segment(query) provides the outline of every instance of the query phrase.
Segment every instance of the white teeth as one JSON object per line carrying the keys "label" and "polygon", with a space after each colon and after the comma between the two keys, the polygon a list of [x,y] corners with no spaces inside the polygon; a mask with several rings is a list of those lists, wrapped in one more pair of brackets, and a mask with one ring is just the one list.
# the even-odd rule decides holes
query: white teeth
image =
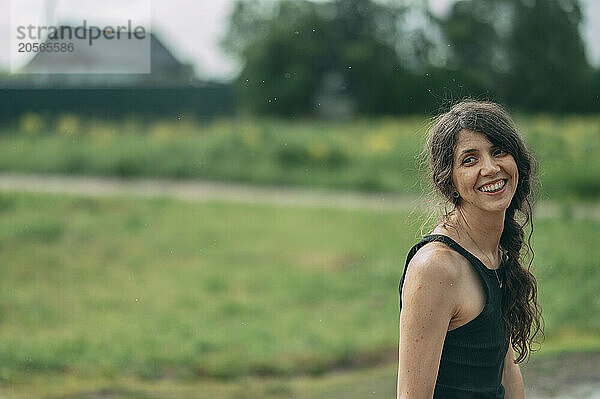
{"label": "white teeth", "polygon": [[502,180],[492,185],[487,185],[480,188],[480,192],[481,191],[487,192],[496,191],[500,189],[504,186],[505,182],[506,181]]}

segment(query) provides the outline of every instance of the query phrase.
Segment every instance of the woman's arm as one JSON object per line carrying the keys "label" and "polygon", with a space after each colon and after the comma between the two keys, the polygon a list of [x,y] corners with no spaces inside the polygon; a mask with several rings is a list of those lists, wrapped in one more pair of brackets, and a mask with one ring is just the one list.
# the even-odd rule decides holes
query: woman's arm
{"label": "woman's arm", "polygon": [[508,351],[505,357],[502,382],[505,388],[505,399],[524,399],[524,387],[523,380],[519,365],[514,363],[515,356],[511,344],[509,343]]}
{"label": "woman's arm", "polygon": [[397,399],[411,399],[432,398],[434,391],[444,341],[448,326],[456,308],[455,300],[457,292],[457,268],[453,266],[452,258],[449,254],[428,252],[423,256],[418,253],[410,262],[402,291],[402,309],[400,315],[399,361],[397,392]]}

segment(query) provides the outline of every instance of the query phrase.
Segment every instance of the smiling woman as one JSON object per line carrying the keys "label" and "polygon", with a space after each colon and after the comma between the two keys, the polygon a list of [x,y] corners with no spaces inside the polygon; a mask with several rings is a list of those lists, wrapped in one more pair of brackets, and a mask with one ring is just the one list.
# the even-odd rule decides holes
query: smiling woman
{"label": "smiling woman", "polygon": [[[465,211],[472,206],[492,212],[505,212],[516,191],[519,174],[514,157],[502,148],[491,143],[484,134],[467,129],[458,132],[455,151],[458,155],[454,158],[453,178],[455,190],[452,194],[463,198],[461,211]],[[485,193],[484,197],[480,193]]]}
{"label": "smiling woman", "polygon": [[[397,398],[524,398],[523,381],[518,363],[529,356],[536,333],[541,332],[542,316],[537,300],[536,277],[521,262],[521,247],[531,249],[524,239],[524,226],[532,222],[531,189],[536,170],[536,161],[524,144],[508,114],[497,104],[487,102],[463,101],[452,107],[450,111],[438,117],[430,131],[427,145],[434,187],[452,208],[441,217],[437,226],[409,251],[400,285],[400,329]],[[515,218],[518,212],[525,219],[521,225]],[[516,360],[513,349],[519,354]]]}

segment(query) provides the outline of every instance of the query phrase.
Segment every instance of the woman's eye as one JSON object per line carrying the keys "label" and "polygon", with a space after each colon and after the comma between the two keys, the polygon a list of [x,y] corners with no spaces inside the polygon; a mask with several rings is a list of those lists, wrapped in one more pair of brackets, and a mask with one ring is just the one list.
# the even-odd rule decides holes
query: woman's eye
{"label": "woman's eye", "polygon": [[506,154],[506,151],[502,149],[496,149],[494,152],[495,157],[497,155],[502,155]]}
{"label": "woman's eye", "polygon": [[475,160],[475,158],[471,156],[466,158],[465,158],[462,163],[465,164],[471,163],[471,162]]}

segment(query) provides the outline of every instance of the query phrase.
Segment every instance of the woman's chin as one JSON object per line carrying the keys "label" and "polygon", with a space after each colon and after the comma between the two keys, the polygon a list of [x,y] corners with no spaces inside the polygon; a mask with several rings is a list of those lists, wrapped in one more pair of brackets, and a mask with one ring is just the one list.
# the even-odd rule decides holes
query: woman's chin
{"label": "woman's chin", "polygon": [[510,201],[504,200],[505,201],[500,201],[488,202],[490,201],[480,202],[482,201],[468,203],[468,205],[463,203],[462,206],[465,207],[465,205],[470,207],[474,207],[484,211],[492,213],[505,212],[510,205]]}

